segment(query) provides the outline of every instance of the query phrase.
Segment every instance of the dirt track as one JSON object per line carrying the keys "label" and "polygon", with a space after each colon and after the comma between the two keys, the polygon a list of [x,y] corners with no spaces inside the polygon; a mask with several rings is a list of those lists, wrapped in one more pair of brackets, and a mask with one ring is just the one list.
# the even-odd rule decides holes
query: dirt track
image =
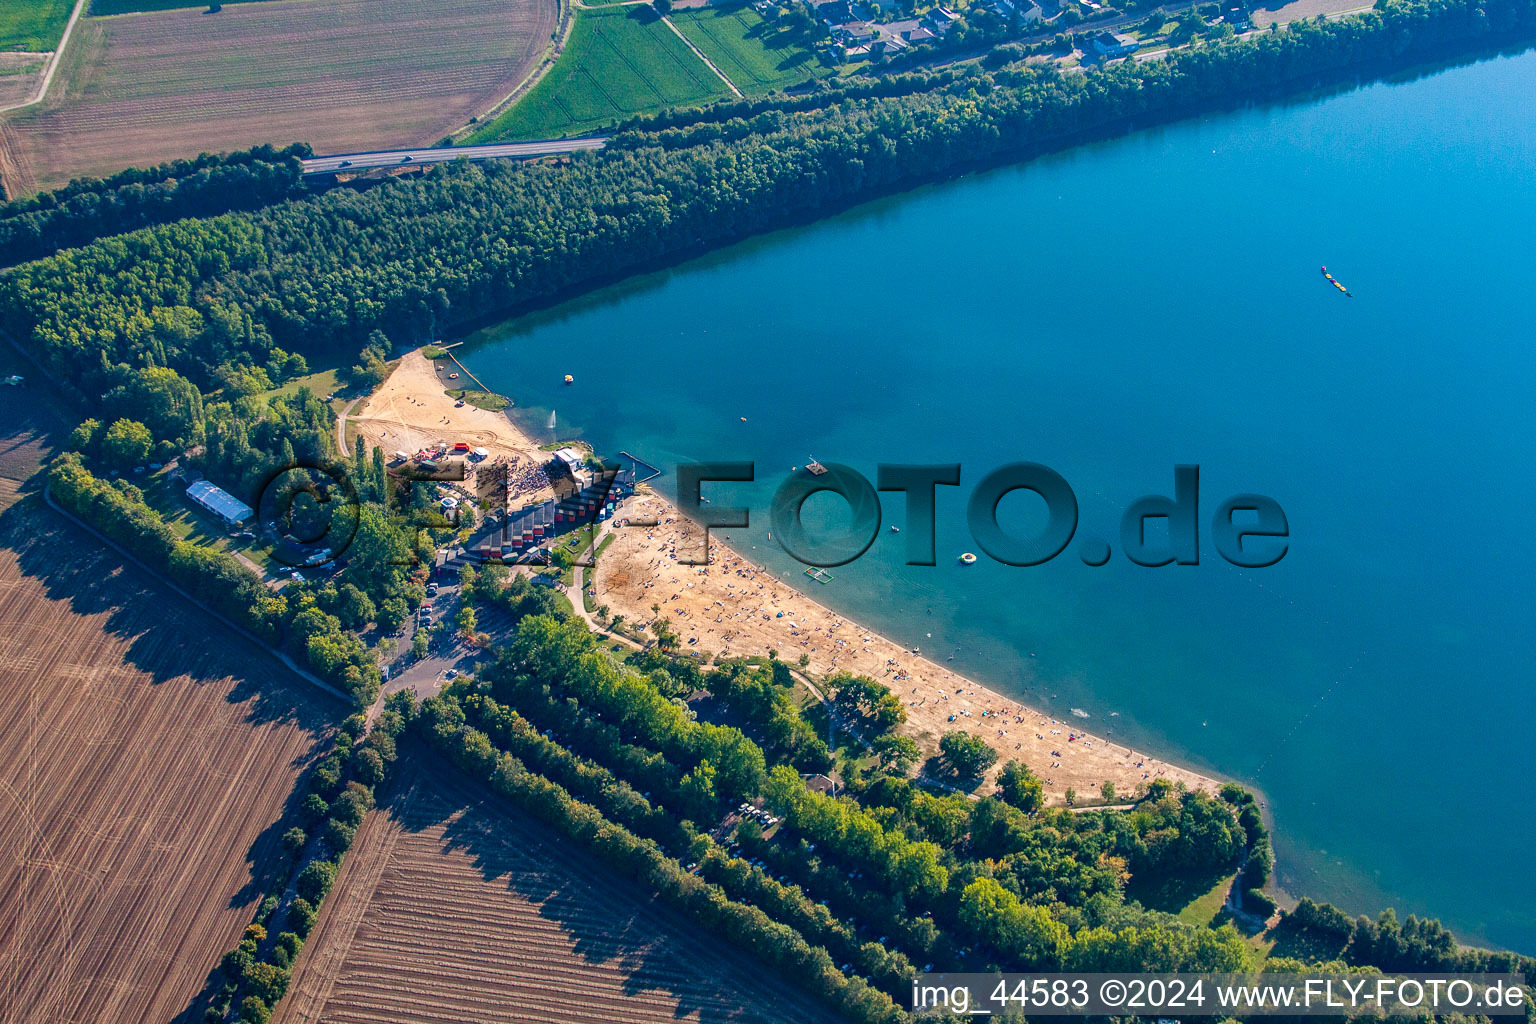
{"label": "dirt track", "polygon": [[487,788],[471,783],[450,766],[414,747],[402,761],[406,772],[391,803],[369,815],[296,966],[292,986],[274,1019],[277,1024],[324,1021],[328,1024],[506,1024],[662,1024],[675,1021],[832,1023],[835,1018],[792,985],[722,939],[686,936],[687,923],[533,821],[507,809]]}

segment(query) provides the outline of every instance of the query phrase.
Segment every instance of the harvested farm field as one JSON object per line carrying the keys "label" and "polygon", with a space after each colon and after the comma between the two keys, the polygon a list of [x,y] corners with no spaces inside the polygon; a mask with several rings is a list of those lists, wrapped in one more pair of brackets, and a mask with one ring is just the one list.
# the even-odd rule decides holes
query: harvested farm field
{"label": "harvested farm field", "polygon": [[32,496],[0,513],[0,1019],[7,1024],[158,1022],[201,1019],[200,993],[223,953],[238,941],[280,858],[275,828],[302,770],[329,746],[328,720],[345,712],[197,610],[171,595]]}
{"label": "harvested farm field", "polygon": [[535,65],[550,41],[558,18],[554,0],[270,0],[227,5],[214,15],[204,7],[82,19],[45,102],[18,113],[7,123],[6,186],[15,194],[61,184],[69,179],[263,143],[309,142],[320,154],[433,143],[507,96]]}
{"label": "harvested farm field", "polygon": [[832,1023],[830,1012],[744,952],[713,936],[693,935],[691,923],[626,882],[436,757],[415,747],[397,763],[401,775],[388,798],[366,820],[295,966],[292,984],[273,1020],[279,1024],[407,1024],[504,1024],[582,1024],[662,1024],[675,1021]]}
{"label": "harvested farm field", "polygon": [[54,453],[78,420],[48,384],[35,376],[36,368],[9,346],[0,341],[0,377],[23,376],[22,390],[7,393],[7,397],[16,396],[16,400],[0,401],[0,511],[8,508],[22,496],[24,488],[40,486],[41,478],[34,480],[40,468]]}
{"label": "harvested farm field", "polygon": [[0,107],[23,103],[34,95],[45,67],[47,58],[40,54],[19,52],[0,52]]}

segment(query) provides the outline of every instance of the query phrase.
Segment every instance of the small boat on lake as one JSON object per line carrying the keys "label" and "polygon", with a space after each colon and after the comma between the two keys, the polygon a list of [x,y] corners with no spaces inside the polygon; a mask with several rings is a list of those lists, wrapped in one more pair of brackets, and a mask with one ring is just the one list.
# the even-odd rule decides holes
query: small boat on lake
{"label": "small boat on lake", "polygon": [[1321,266],[1321,274],[1335,287],[1346,295],[1346,297],[1353,297],[1347,288],[1332,275],[1328,271],[1326,266]]}

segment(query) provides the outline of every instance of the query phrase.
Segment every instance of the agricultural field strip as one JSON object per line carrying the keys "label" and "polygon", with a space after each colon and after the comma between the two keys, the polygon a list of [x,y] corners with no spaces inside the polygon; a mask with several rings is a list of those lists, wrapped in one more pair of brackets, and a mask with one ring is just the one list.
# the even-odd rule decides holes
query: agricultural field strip
{"label": "agricultural field strip", "polygon": [[[554,895],[538,903],[538,914],[530,917],[521,906],[489,905],[441,880],[441,852],[414,844],[390,864],[378,908],[385,921],[412,922],[411,928],[391,929],[389,942],[378,942],[383,929],[355,944],[350,963],[363,977],[347,985],[342,1005],[356,1004],[359,1010],[377,1005],[377,995],[386,993],[420,1010],[434,1005],[432,994],[449,985],[466,969],[488,981],[479,1000],[460,997],[460,1004],[484,1013],[501,1004],[492,993],[507,981],[556,994],[556,998],[525,997],[519,1000],[524,1009],[559,1011],[561,1020],[587,1019],[599,1022],[616,1016],[605,1003],[614,996],[614,985],[595,983],[582,974],[570,976],[571,938],[565,928],[548,917],[585,910],[586,897]],[[693,985],[693,972],[679,962],[673,971],[650,969],[629,979],[628,987],[648,992],[660,984]],[[624,942],[582,937],[581,957],[602,962],[623,960]],[[623,1018],[634,1019],[634,1000],[659,1010],[639,1019],[663,1019],[671,1015],[677,1000],[651,994],[630,994]],[[400,990],[393,981],[401,955],[417,965],[412,975],[427,982]],[[451,968],[433,965],[449,936],[468,949],[456,951]],[[514,887],[542,882],[546,872],[531,870],[503,877]],[[503,951],[502,945],[507,934],[518,934],[516,947]],[[573,995],[590,1010],[577,1014],[571,1005]],[[720,1006],[729,1005],[729,997],[721,997]]]}
{"label": "agricultural field strip", "polygon": [[682,41],[698,60],[704,63],[707,68],[723,82],[734,96],[739,97],[744,95],[737,86],[720,66],[715,63],[688,37],[676,26],[670,18],[663,18],[663,22],[674,35]]}
{"label": "agricultural field strip", "polygon": [[[365,820],[354,843],[354,850],[377,846],[380,852],[371,860],[357,859],[365,865],[355,870],[360,874],[357,882],[346,889],[336,885],[328,898],[331,902],[307,941],[317,950],[317,962],[309,977],[316,985],[313,990],[294,985],[279,1008],[278,1020],[316,1020],[329,998],[336,979],[340,976],[369,902],[379,885],[381,876],[391,859],[400,831],[391,827],[386,815],[370,814]],[[344,861],[343,871],[348,870]]]}
{"label": "agricultural field strip", "polygon": [[[401,79],[401,53],[377,49],[378,27],[356,26],[315,39],[301,33],[275,32],[255,40],[242,32],[205,34],[198,42],[203,49],[189,53],[174,37],[143,34],[150,26],[136,26],[133,34],[113,26],[113,46],[145,49],[132,55],[134,75],[128,76],[122,66],[106,68],[119,99],[133,101],[130,109],[114,109],[113,121],[124,124],[156,123],[168,113],[184,112],[200,120],[214,113],[249,113],[253,92],[261,94],[263,112],[331,109],[348,101],[377,98],[377,75]],[[390,92],[393,99],[411,98],[482,89],[486,68],[499,60],[495,53],[466,55],[456,37],[419,22],[401,27],[432,43],[409,52],[411,67],[402,73],[409,80]],[[57,110],[49,119],[62,128],[88,127],[101,121],[101,110],[91,103]],[[486,18],[464,29],[468,34],[499,30],[502,18]],[[236,52],[250,52],[255,60],[230,60]]]}
{"label": "agricultural field strip", "polygon": [[[693,55],[685,44],[680,47],[666,45],[665,37],[650,35],[647,50],[637,55],[647,59],[645,66],[638,66],[626,51],[604,32],[599,37],[612,54],[651,89],[657,100],[664,103],[671,101],[663,86],[676,84],[680,90],[688,90],[685,79],[706,95],[717,90],[713,86],[714,73]],[[681,73],[681,78],[666,73],[670,67]],[[614,103],[618,109],[625,109],[622,104]],[[691,98],[696,94],[690,91],[686,94]]]}
{"label": "agricultural field strip", "polygon": [[577,134],[596,129],[633,114],[670,105],[701,102],[730,94],[725,82],[690,49],[690,44],[659,20],[641,21],[629,7],[610,6],[584,10],[578,15],[565,53],[540,83],[487,128],[484,138],[535,138]]}
{"label": "agricultural field strip", "polygon": [[13,116],[5,126],[6,173],[17,190],[45,187],[79,175],[109,173],[127,164],[146,164],[198,152],[241,148],[256,142],[306,140],[323,152],[433,143],[504,94],[539,60],[557,18],[555,0],[443,0],[426,6],[403,0],[267,0],[229,5],[215,18],[196,8],[82,20],[46,102]]}
{"label": "agricultural field strip", "polygon": [[[8,1004],[34,1020],[170,1019],[199,990],[207,971],[248,920],[251,905],[230,906],[249,876],[245,853],[266,822],[276,819],[314,735],[280,721],[265,729],[246,722],[253,708],[213,683],[233,666],[228,646],[190,643],[189,631],[218,627],[178,602],[156,601],[105,554],[35,508],[5,513],[40,528],[41,539],[17,542],[15,528],[5,531],[13,549],[0,564],[0,659],[4,714],[0,716],[0,802],[9,805],[0,856],[0,962]],[[67,578],[92,581],[89,600],[114,597],[98,614],[63,613],[35,579],[19,574],[15,557],[29,563],[51,550],[50,566],[74,571]],[[104,617],[132,637],[133,668],[122,665],[127,641],[101,635]],[[26,957],[6,944],[28,941]]]}
{"label": "agricultural field strip", "polygon": [[[279,1024],[323,1018],[328,1021],[526,1020],[663,1022],[678,1019],[680,994],[686,1006],[707,1008],[706,1018],[733,1017],[743,1004],[737,985],[711,985],[710,968],[736,970],[734,959],[684,946],[673,949],[672,926],[663,908],[648,906],[624,884],[573,871],[565,846],[528,821],[476,806],[461,810],[439,795],[412,793],[402,811],[394,807],[372,813],[331,897],[342,901],[327,908],[304,956],[353,929],[341,977],[329,984],[323,1001],[312,998],[309,980],[323,962],[327,974],[334,956],[300,966],[295,993],[279,1012]],[[493,825],[498,847],[494,878],[486,879],[483,862],[452,846],[446,832],[476,826],[483,837]],[[786,999],[767,990],[760,997],[781,1013],[806,1010],[797,998]],[[365,905],[362,925],[345,923]],[[389,850],[381,833],[399,836]],[[518,1013],[508,1016],[513,994]],[[381,873],[372,862],[389,861]]]}
{"label": "agricultural field strip", "polygon": [[0,107],[0,113],[25,108],[40,102],[46,97],[70,42],[74,35],[78,23],[90,0],[76,0],[57,44],[47,57],[47,61],[35,90],[23,98]]}
{"label": "agricultural field strip", "polygon": [[[696,29],[706,40],[689,39],[735,81],[751,80],[767,89],[797,81],[807,76],[789,72],[782,72],[771,66],[771,52],[764,48],[762,61],[750,60],[752,54],[743,52],[744,45],[751,45],[745,34],[751,28],[737,11],[726,19],[714,14],[711,9],[706,8],[697,16],[676,16],[672,20],[685,35]],[[742,26],[742,41],[721,36],[711,24],[721,20],[731,20]]]}

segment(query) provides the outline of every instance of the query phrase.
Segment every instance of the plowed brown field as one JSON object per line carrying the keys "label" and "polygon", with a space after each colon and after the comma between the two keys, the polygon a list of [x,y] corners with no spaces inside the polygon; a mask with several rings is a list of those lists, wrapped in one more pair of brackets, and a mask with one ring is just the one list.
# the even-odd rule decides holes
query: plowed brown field
{"label": "plowed brown field", "polygon": [[403,777],[392,800],[368,816],[296,967],[290,991],[275,1017],[276,1024],[350,1024],[426,1024],[515,1022],[531,1024],[659,1024],[681,1020],[820,1024],[837,1020],[816,1002],[719,937],[688,935],[688,923],[532,820],[505,807],[496,796],[464,779],[456,770],[412,746],[402,758]]}
{"label": "plowed brown field", "polygon": [[270,0],[227,6],[215,15],[198,8],[82,20],[46,101],[11,120],[17,154],[6,163],[18,192],[57,184],[72,177],[264,143],[308,142],[321,154],[433,143],[509,93],[540,58],[556,27],[556,0]]}
{"label": "plowed brown field", "polygon": [[0,1021],[5,1024],[167,1022],[188,1009],[223,952],[236,942],[266,887],[278,840],[273,829],[302,769],[329,742],[322,712],[341,713],[310,687],[281,678],[279,666],[188,605],[120,563],[120,559],[31,497],[0,513]]}

